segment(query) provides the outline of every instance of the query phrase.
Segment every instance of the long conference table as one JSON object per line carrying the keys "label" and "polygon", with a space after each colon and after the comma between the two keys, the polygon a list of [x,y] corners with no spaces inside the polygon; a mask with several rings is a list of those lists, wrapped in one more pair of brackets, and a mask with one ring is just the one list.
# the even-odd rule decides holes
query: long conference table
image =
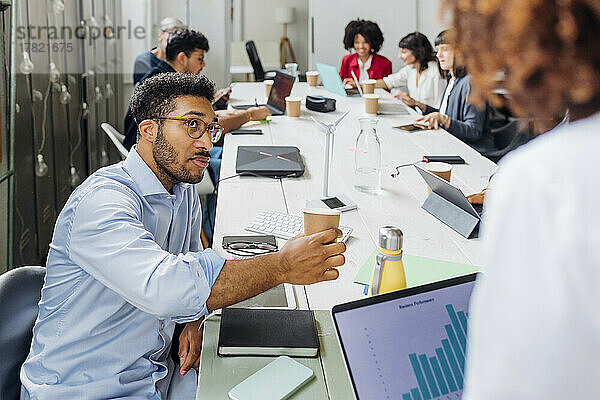
{"label": "long conference table", "polygon": [[[426,185],[414,167],[402,167],[396,179],[390,176],[398,165],[420,161],[424,155],[460,155],[467,163],[453,166],[451,182],[467,195],[483,190],[497,166],[473,149],[444,130],[406,132],[392,127],[413,122],[419,115],[411,109],[409,115],[378,115],[377,133],[381,144],[382,191],[378,194],[361,193],[354,188],[354,148],[359,129],[359,118],[366,117],[363,98],[357,97],[343,97],[327,91],[322,87],[310,87],[305,83],[296,83],[292,91],[293,96],[320,95],[336,98],[336,112],[318,113],[306,109],[303,102],[300,117],[275,116],[270,123],[256,126],[263,130],[263,135],[225,135],[221,179],[234,176],[237,147],[241,145],[291,145],[299,148],[307,170],[302,177],[278,179],[238,176],[222,181],[219,186],[213,249],[226,258],[233,258],[220,247],[224,235],[250,234],[243,230],[261,210],[271,210],[302,216],[306,201],[322,195],[325,136],[312,122],[311,117],[332,123],[350,108],[350,114],[339,124],[336,132],[329,186],[331,194],[344,193],[356,202],[358,209],[342,213],[340,224],[354,228],[347,243],[346,264],[339,268],[340,275],[337,280],[294,288],[298,308],[315,310],[321,344],[320,357],[315,359],[296,359],[313,369],[316,378],[293,395],[293,399],[350,399],[354,396],[329,313],[333,305],[364,298],[363,286],[352,282],[354,277],[376,247],[379,227],[392,224],[402,229],[404,236],[403,250],[406,254],[471,265],[480,265],[480,239],[466,239],[421,208],[428,194]],[[219,318],[210,318],[205,325],[197,399],[226,399],[230,389],[271,361],[275,357],[237,357],[221,358],[216,356]],[[264,87],[262,83],[237,83],[232,86],[231,104],[266,102]],[[392,98],[387,92],[377,89],[376,93],[383,98]],[[278,239],[280,248],[285,242]]]}

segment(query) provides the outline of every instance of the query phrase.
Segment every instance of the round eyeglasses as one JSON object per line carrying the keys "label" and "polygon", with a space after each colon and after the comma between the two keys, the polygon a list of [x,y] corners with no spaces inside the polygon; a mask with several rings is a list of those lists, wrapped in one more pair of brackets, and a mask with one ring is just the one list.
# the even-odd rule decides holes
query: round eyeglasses
{"label": "round eyeglasses", "polygon": [[178,117],[163,116],[152,118],[159,120],[170,120],[183,121],[186,126],[188,136],[193,139],[200,139],[207,131],[210,136],[211,142],[215,143],[218,142],[222,135],[224,130],[223,126],[222,126],[216,122],[205,123],[202,119],[195,117]]}

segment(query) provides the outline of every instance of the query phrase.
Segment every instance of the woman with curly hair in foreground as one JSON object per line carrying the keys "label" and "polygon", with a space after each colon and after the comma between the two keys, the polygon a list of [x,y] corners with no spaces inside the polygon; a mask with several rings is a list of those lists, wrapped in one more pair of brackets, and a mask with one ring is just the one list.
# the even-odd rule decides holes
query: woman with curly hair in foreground
{"label": "woman with curly hair in foreground", "polygon": [[496,84],[495,74],[502,70],[506,76],[505,87],[511,94],[513,111],[519,116],[549,122],[568,111],[571,123],[544,134],[505,157],[501,162],[486,199],[486,215],[483,226],[483,271],[472,297],[469,328],[469,341],[464,399],[549,399],[598,398],[598,390],[594,384],[600,377],[598,358],[600,351],[600,316],[596,310],[600,300],[600,252],[596,251],[600,238],[600,191],[598,187],[597,162],[600,137],[600,0],[446,0],[446,6],[452,13],[455,48],[463,54],[472,75],[473,99],[495,101],[486,96]]}

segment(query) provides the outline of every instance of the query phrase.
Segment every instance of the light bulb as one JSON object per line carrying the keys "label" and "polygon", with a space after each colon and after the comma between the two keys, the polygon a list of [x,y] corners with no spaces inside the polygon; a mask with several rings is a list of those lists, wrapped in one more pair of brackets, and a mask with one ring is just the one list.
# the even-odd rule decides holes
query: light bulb
{"label": "light bulb", "polygon": [[89,108],[87,103],[85,102],[83,102],[81,107],[82,109],[81,114],[81,118],[83,119],[87,119],[89,116]]}
{"label": "light bulb", "polygon": [[42,101],[43,99],[43,93],[38,90],[34,89],[32,92],[32,101],[35,102]]}
{"label": "light bulb", "polygon": [[90,16],[88,19],[88,23],[90,27],[96,28],[100,28],[100,27],[95,17],[94,16]]}
{"label": "light bulb", "polygon": [[69,180],[71,187],[75,187],[79,184],[80,180],[80,179],[79,175],[75,166],[71,166],[70,169],[70,176]]}
{"label": "light bulb", "polygon": [[95,89],[95,102],[99,103],[100,102],[103,100],[103,96],[101,90],[99,86],[96,86]]}
{"label": "light bulb", "polygon": [[101,152],[101,154],[100,161],[101,165],[105,166],[109,164],[109,158],[106,150],[104,148]]}
{"label": "light bulb", "polygon": [[50,62],[49,66],[50,68],[50,81],[53,82],[58,82],[60,79],[60,73],[56,66],[54,62]]}
{"label": "light bulb", "polygon": [[24,51],[22,54],[23,58],[20,64],[20,69],[21,73],[27,75],[31,74],[34,70],[35,67],[33,63],[30,59],[28,52]]}
{"label": "light bulb", "polygon": [[35,175],[38,177],[42,177],[48,174],[48,166],[45,161],[43,156],[40,152],[37,156],[35,168]]}
{"label": "light bulb", "polygon": [[55,13],[60,13],[64,12],[65,8],[63,1],[59,0],[53,0],[53,9]]}
{"label": "light bulb", "polygon": [[105,94],[106,98],[111,98],[114,94],[114,90],[113,92],[112,86],[109,82],[108,84],[107,82],[105,90],[106,88]]}
{"label": "light bulb", "polygon": [[71,96],[67,89],[66,85],[63,84],[61,87],[61,93],[59,97],[59,99],[60,103],[65,105],[70,103],[71,99]]}

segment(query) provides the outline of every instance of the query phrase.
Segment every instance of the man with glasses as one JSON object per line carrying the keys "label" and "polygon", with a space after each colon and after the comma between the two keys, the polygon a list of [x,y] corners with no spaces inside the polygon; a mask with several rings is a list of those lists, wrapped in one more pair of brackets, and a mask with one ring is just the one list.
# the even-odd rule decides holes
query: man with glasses
{"label": "man with glasses", "polygon": [[[215,86],[204,76],[179,73],[166,73],[148,79],[135,90],[130,103],[132,114],[139,123],[140,139],[124,161],[98,170],[73,192],[57,220],[47,262],[46,274],[30,352],[21,370],[22,399],[79,399],[142,398],[146,399],[195,398],[196,376],[202,339],[201,320],[210,311],[236,303],[284,282],[303,285],[338,278],[336,267],[344,265],[345,244],[333,242],[340,232],[333,229],[310,236],[299,236],[288,241],[279,252],[244,260],[225,260],[210,249],[203,250],[200,240],[201,213],[194,184],[200,181],[208,164],[210,150],[223,131],[211,106]],[[179,370],[169,355],[176,323],[186,324],[179,338]]]}
{"label": "man with glasses", "polygon": [[[192,30],[182,29],[173,31],[169,35],[166,50],[166,60],[153,68],[141,79],[140,83],[152,76],[165,72],[180,72],[194,74],[200,73],[206,64],[205,56],[209,49],[208,39],[202,34]],[[247,110],[220,110],[216,111],[219,122],[224,128],[225,133],[238,128],[249,121],[256,120],[262,120],[271,114],[265,106],[261,107],[254,107]],[[216,215],[217,194],[208,194],[203,204],[203,232],[208,246],[212,241],[213,227]],[[128,151],[135,143],[138,135],[138,127],[129,109],[125,119],[125,139],[123,144]],[[216,186],[220,178],[220,171],[222,148],[222,144],[218,144],[211,151],[211,158],[209,168],[209,174],[211,179]]]}

